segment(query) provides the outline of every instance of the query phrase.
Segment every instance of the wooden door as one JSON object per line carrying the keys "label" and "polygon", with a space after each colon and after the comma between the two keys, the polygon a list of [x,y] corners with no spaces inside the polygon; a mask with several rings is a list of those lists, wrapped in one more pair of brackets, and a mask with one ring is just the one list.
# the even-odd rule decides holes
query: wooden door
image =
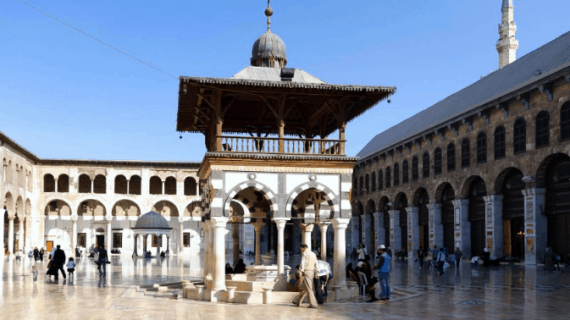
{"label": "wooden door", "polygon": [[46,252],[49,252],[47,253],[51,252],[51,251],[53,248],[53,241],[46,241]]}
{"label": "wooden door", "polygon": [[511,227],[511,220],[509,219],[504,219],[503,227],[504,245],[504,252],[505,256],[511,256],[513,255],[512,248]]}

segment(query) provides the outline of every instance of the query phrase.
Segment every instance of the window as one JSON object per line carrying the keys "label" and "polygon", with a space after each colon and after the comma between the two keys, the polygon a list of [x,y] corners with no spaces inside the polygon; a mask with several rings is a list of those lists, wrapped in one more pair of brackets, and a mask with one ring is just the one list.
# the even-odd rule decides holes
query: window
{"label": "window", "polygon": [[86,246],[86,233],[78,233],[77,236],[77,246],[85,248]]}
{"label": "window", "polygon": [[122,248],[122,233],[113,233],[113,248]]}
{"label": "window", "polygon": [[370,192],[369,181],[369,176],[367,173],[365,176],[365,192]]}
{"label": "window", "polygon": [[408,183],[408,162],[409,161],[405,160],[403,161],[402,178],[403,183]]}
{"label": "window", "polygon": [[399,184],[399,165],[397,162],[394,166],[394,181],[393,185],[396,186],[400,185]]}
{"label": "window", "polygon": [[118,175],[115,179],[115,184],[114,189],[115,194],[127,194],[127,190],[128,184],[126,177],[122,175]]}
{"label": "window", "polygon": [[359,190],[362,191],[363,191],[364,187],[364,178],[362,177],[360,177],[360,186]]}
{"label": "window", "polygon": [[505,146],[505,130],[503,126],[500,126],[496,128],[494,135],[494,156],[495,160],[504,158],[506,153]]}
{"label": "window", "polygon": [[419,170],[418,165],[419,167],[418,159],[415,155],[412,160],[412,181],[417,181],[419,177]]}
{"label": "window", "polygon": [[44,174],[44,192],[55,192],[55,181],[54,177],[50,174],[46,174],[45,176]]}
{"label": "window", "polygon": [[149,193],[152,195],[157,195],[162,194],[162,182],[159,176],[154,176],[150,178]]}
{"label": "window", "polygon": [[372,191],[376,191],[376,174],[374,171],[371,176],[371,185]]}
{"label": "window", "polygon": [[160,248],[162,245],[162,236],[152,235],[152,247],[155,248],[157,247],[157,244]]}
{"label": "window", "polygon": [[129,181],[129,194],[138,195],[142,194],[141,193],[141,184],[142,180],[140,176],[136,175],[132,175]]}
{"label": "window", "polygon": [[57,192],[69,192],[69,176],[65,174],[61,174],[58,178],[57,185]]}
{"label": "window", "polygon": [[442,152],[440,148],[436,148],[434,152],[434,174],[437,175],[441,174],[442,172]]}
{"label": "window", "polygon": [[462,140],[461,149],[461,168],[465,168],[470,166],[470,144],[469,139],[466,138]]}
{"label": "window", "polygon": [[526,152],[526,124],[524,120],[525,119],[519,118],[515,121],[514,128],[513,138],[514,148],[514,155]]}
{"label": "window", "polygon": [[379,170],[378,177],[378,190],[382,190],[384,186],[383,183],[383,174],[382,170]]}
{"label": "window", "polygon": [[196,193],[197,185],[195,179],[191,177],[187,177],[184,181],[184,193],[187,197],[188,196],[196,195],[197,191]]}
{"label": "window", "polygon": [[560,137],[561,141],[564,141],[570,139],[570,102],[566,102],[562,107],[560,113]]}
{"label": "window", "polygon": [[536,118],[536,129],[535,134],[536,148],[540,148],[549,145],[549,132],[550,134],[549,125],[549,115],[547,111],[541,111]]}
{"label": "window", "polygon": [[81,193],[91,193],[91,180],[89,176],[85,174],[81,174],[79,178],[79,188],[78,192]]}
{"label": "window", "polygon": [[94,193],[101,194],[105,194],[106,192],[106,177],[102,175],[97,175],[94,180],[93,183]]}
{"label": "window", "polygon": [[477,138],[477,162],[478,164],[483,163],[485,163],[487,159],[487,142],[486,135],[484,132],[480,132]]}
{"label": "window", "polygon": [[176,195],[176,179],[173,177],[167,177],[165,181],[165,194],[170,195]]}
{"label": "window", "polygon": [[454,171],[455,169],[455,147],[453,143],[450,143],[447,148],[447,171],[450,172]]}
{"label": "window", "polygon": [[385,176],[386,184],[386,188],[390,188],[391,184],[391,169],[392,168],[388,167],[386,169],[386,178]]}
{"label": "window", "polygon": [[183,246],[186,247],[190,247],[190,233],[186,232],[184,233],[183,234]]}
{"label": "window", "polygon": [[430,163],[429,153],[426,151],[423,155],[423,161],[422,165],[423,173],[423,178],[425,178],[429,177],[430,167],[429,169]]}

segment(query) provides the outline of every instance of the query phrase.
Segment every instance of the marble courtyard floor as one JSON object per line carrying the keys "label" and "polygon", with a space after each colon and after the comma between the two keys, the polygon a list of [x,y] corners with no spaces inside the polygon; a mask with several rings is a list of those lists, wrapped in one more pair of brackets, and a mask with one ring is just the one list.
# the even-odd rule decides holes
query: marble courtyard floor
{"label": "marble courtyard floor", "polygon": [[[460,270],[449,269],[445,275],[440,276],[426,269],[420,270],[417,264],[411,266],[406,262],[396,261],[391,276],[391,281],[397,292],[388,303],[383,302],[367,303],[364,298],[325,304],[318,309],[298,308],[292,305],[246,305],[222,304],[126,294],[133,291],[133,286],[172,282],[184,279],[198,279],[201,271],[200,259],[196,256],[183,259],[172,257],[159,261],[113,256],[107,279],[101,280],[91,259],[80,259],[74,281],[60,277],[58,282],[47,280],[45,274],[45,262],[40,267],[39,281],[34,282],[31,275],[31,261],[27,258],[23,262],[1,261],[2,277],[0,292],[0,319],[187,319],[394,319],[403,318],[448,319],[567,319],[570,312],[570,268],[563,268],[561,273],[547,274],[541,267],[531,268],[515,265],[473,268],[470,263],[462,263]],[[297,258],[293,257],[289,264],[293,264]]]}

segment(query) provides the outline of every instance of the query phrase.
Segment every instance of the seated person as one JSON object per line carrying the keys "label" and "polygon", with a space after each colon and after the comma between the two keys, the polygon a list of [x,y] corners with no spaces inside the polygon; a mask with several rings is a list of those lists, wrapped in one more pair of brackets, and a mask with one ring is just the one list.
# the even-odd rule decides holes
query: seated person
{"label": "seated person", "polygon": [[230,264],[228,263],[226,263],[225,269],[225,273],[228,274],[233,274],[234,272],[234,271]]}
{"label": "seated person", "polygon": [[234,272],[237,274],[242,274],[246,272],[246,266],[243,260],[244,259],[239,259],[238,263],[237,264],[234,269]]}

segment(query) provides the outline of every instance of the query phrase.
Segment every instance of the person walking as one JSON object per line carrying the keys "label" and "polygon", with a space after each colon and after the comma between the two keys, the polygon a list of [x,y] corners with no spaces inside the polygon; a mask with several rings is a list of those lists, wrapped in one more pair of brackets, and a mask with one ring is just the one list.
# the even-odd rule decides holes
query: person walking
{"label": "person walking", "polygon": [[70,257],[68,262],[67,265],[67,269],[68,273],[70,276],[70,278],[72,278],[74,277],[74,273],[76,265],[73,257]]}
{"label": "person walking", "polygon": [[36,261],[39,260],[39,255],[40,253],[37,247],[35,247],[33,251],[34,260]]}
{"label": "person walking", "polygon": [[431,262],[430,267],[437,268],[437,257],[439,252],[436,245],[434,245],[431,256],[432,258]]}
{"label": "person walking", "polygon": [[104,246],[105,245],[100,245],[99,249],[99,253],[98,262],[99,268],[100,278],[106,277],[106,266],[108,262],[108,256],[107,251]]}
{"label": "person walking", "polygon": [[317,264],[317,259],[316,255],[312,252],[308,250],[307,251],[308,247],[305,243],[301,245],[302,258],[299,271],[301,275],[301,291],[295,298],[293,302],[296,306],[300,306],[304,300],[307,295],[309,299],[310,308],[316,308],[318,307],[314,292],[313,284],[313,280],[318,269]]}
{"label": "person walking", "polygon": [[456,247],[456,249],[454,253],[455,255],[455,261],[456,269],[459,270],[460,262],[462,258],[462,252],[459,247]]}
{"label": "person walking", "polygon": [[[64,264],[65,264],[66,258],[65,251],[61,250],[60,245],[57,245],[56,249],[52,256],[52,260],[53,260],[56,266],[56,268],[60,270],[62,274],[64,279],[66,279],[66,274],[63,268]],[[58,279],[58,273],[56,270],[55,278],[56,282]]]}
{"label": "person walking", "polygon": [[445,253],[443,248],[440,248],[440,250],[436,258],[437,264],[437,270],[439,271],[440,275],[444,274],[444,270],[443,269],[446,257]]}
{"label": "person walking", "polygon": [[40,250],[39,255],[41,263],[42,261],[43,263],[43,260],[45,252],[44,248],[42,247]]}
{"label": "person walking", "polygon": [[424,256],[423,247],[420,247],[420,248],[417,253],[420,269],[423,269],[424,260]]}
{"label": "person walking", "polygon": [[[385,245],[380,245],[377,250],[377,255],[376,264],[373,269],[378,271],[378,278],[380,282],[381,291],[380,300],[390,300],[390,293],[391,289],[389,283],[390,263],[391,257],[386,251]],[[377,301],[375,295],[369,302]]]}

